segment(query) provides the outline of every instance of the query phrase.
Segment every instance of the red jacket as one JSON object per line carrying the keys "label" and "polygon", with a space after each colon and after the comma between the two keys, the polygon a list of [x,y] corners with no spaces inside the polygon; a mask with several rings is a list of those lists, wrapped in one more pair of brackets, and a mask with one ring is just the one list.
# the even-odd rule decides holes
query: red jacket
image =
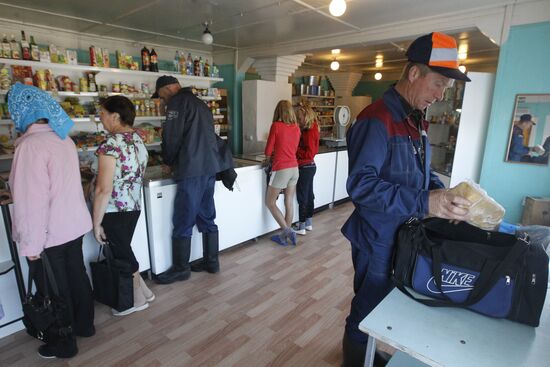
{"label": "red jacket", "polygon": [[296,155],[298,161],[298,165],[301,166],[309,164],[314,163],[314,157],[318,152],[320,135],[318,123],[314,122],[310,129],[302,130],[302,132],[298,148]]}
{"label": "red jacket", "polygon": [[271,126],[269,135],[265,149],[265,155],[268,157],[272,157],[272,170],[276,171],[288,168],[298,167],[296,155],[300,138],[300,130],[297,124],[286,124],[283,122],[273,122]]}

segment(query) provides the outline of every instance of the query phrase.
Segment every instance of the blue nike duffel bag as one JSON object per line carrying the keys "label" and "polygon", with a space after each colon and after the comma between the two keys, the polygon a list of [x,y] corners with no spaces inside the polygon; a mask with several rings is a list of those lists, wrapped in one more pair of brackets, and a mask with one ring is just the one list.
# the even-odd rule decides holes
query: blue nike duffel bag
{"label": "blue nike duffel bag", "polygon": [[[542,246],[529,242],[528,236],[519,236],[503,233],[483,230],[463,222],[456,225],[438,217],[422,220],[412,219],[403,225],[398,232],[393,261],[392,280],[400,290],[416,300],[426,305],[440,307],[444,306],[463,307],[491,317],[503,318],[533,326],[538,326],[546,295],[548,280],[548,257]],[[422,299],[411,294],[406,287],[411,288],[421,294],[431,297],[431,299]]]}

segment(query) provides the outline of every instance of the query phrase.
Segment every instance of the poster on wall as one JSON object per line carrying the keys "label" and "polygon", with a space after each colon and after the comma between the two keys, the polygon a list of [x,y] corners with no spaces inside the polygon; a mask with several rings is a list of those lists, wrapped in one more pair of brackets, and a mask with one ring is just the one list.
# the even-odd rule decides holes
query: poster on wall
{"label": "poster on wall", "polygon": [[548,165],[550,152],[550,94],[518,94],[516,97],[511,126],[508,145],[506,152],[505,161],[512,163],[519,163],[543,165]]}

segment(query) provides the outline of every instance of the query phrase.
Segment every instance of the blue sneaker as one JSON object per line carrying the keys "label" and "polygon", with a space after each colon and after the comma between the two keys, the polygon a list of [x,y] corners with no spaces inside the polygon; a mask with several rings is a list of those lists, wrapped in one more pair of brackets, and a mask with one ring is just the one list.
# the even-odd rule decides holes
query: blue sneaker
{"label": "blue sneaker", "polygon": [[279,245],[283,246],[287,246],[288,244],[285,239],[284,239],[279,235],[278,234],[270,237],[271,240]]}

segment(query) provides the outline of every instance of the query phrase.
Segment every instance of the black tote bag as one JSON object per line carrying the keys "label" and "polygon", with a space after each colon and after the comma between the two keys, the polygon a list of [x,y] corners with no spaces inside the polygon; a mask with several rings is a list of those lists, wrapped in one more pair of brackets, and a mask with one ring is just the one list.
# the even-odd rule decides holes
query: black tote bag
{"label": "black tote bag", "polygon": [[[90,264],[92,275],[93,291],[94,299],[99,302],[108,306],[120,312],[133,307],[134,300],[133,295],[133,280],[131,266],[129,262],[114,258],[110,246],[117,246],[110,241],[107,245],[101,245],[99,251],[97,261]],[[102,251],[104,255],[104,259],[100,261]]]}
{"label": "black tote bag", "polygon": [[[57,284],[50,264],[46,254],[43,252],[40,260],[30,261],[29,264],[28,287],[23,304],[23,323],[29,335],[43,342],[48,343],[67,337],[73,333],[69,311],[68,307],[64,300],[60,298]],[[43,284],[43,290],[38,290],[38,284],[35,277],[38,276],[37,271],[38,268],[42,268]],[[33,295],[32,290],[33,281],[36,285],[37,291]],[[50,286],[54,294],[50,294]]]}

